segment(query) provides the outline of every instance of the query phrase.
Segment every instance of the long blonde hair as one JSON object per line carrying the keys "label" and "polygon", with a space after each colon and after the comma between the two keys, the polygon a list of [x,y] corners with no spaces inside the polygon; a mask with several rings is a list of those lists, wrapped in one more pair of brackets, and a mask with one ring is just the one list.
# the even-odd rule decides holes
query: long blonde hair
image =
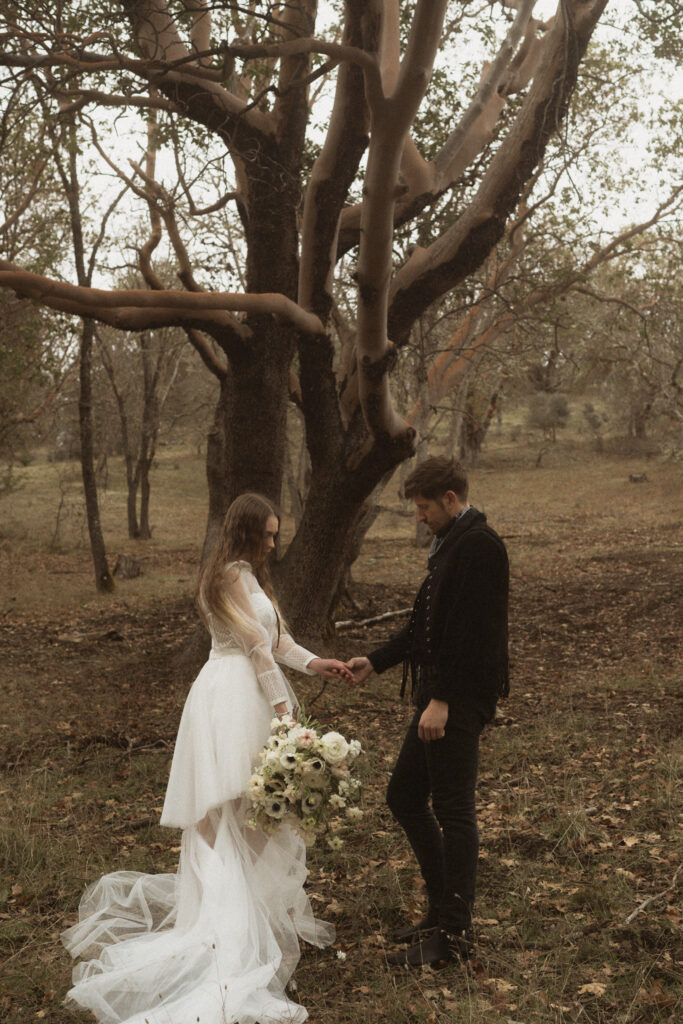
{"label": "long blonde hair", "polygon": [[[226,590],[226,566],[235,561],[244,560],[248,562],[259,584],[277,608],[272,587],[268,563],[268,551],[265,541],[265,532],[268,519],[273,516],[279,520],[279,513],[268,499],[258,493],[246,492],[236,498],[228,508],[219,537],[200,572],[197,595],[197,602],[200,613],[205,622],[209,613],[228,626],[242,626],[246,624],[243,616],[229,599]],[[240,571],[235,567],[236,574]]]}

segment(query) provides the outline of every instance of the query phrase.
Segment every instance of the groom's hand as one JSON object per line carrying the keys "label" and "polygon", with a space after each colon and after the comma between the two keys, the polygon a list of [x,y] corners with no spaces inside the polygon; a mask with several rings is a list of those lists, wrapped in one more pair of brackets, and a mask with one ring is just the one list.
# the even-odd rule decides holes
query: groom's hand
{"label": "groom's hand", "polygon": [[448,702],[432,699],[421,716],[418,726],[418,736],[424,742],[430,742],[442,738],[445,734],[445,727],[448,717],[449,709]]}
{"label": "groom's hand", "polygon": [[353,684],[361,684],[373,670],[373,666],[367,657],[357,657],[351,659],[346,663],[346,667],[350,670],[353,676]]}

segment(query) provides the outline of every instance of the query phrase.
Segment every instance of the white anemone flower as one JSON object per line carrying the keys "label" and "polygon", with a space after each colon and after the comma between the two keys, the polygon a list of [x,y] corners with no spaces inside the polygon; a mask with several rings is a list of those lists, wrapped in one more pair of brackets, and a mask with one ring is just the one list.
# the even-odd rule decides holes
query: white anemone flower
{"label": "white anemone flower", "polygon": [[264,803],[265,810],[268,816],[276,820],[280,819],[286,814],[288,809],[286,800],[284,793],[278,792],[267,794]]}
{"label": "white anemone flower", "polygon": [[358,821],[362,819],[364,815],[363,809],[356,807],[348,807],[346,810],[346,818],[352,821]]}
{"label": "white anemone flower", "polygon": [[282,767],[288,770],[292,770],[295,766],[297,762],[296,754],[290,751],[285,751],[280,753],[279,762]]}
{"label": "white anemone flower", "polygon": [[317,791],[312,791],[305,795],[302,800],[302,808],[304,812],[310,812],[316,810],[322,802],[322,794]]}

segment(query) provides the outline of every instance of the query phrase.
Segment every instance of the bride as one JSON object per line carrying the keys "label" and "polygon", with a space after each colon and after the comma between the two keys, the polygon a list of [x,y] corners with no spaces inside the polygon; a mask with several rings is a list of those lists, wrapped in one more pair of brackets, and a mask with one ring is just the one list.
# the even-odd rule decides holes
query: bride
{"label": "bride", "polygon": [[277,663],[329,679],[349,676],[343,662],[319,658],[296,644],[281,626],[270,583],[268,561],[280,523],[273,506],[261,495],[248,493],[237,498],[228,509],[219,541],[200,574],[198,605],[213,639],[210,655],[190,690],[181,720],[160,824],[183,829],[178,874],[149,875],[125,870],[106,875],[87,890],[79,908],[79,923],[62,934],[63,942],[72,955],[85,961],[75,967],[66,1005],[89,1009],[105,1024],[267,1024],[304,1022],[307,1010],[287,997],[284,991],[299,959],[299,937],[319,947],[333,942],[333,927],[315,920],[303,887],[306,877],[304,843],[288,825],[270,835],[247,828],[245,791],[254,760],[268,738],[273,711],[279,716],[295,710],[295,697]]}

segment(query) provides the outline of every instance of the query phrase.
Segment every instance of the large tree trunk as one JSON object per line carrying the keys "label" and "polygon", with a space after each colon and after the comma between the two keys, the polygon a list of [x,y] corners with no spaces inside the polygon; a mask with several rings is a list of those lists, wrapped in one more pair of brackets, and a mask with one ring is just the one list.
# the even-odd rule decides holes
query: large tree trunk
{"label": "large tree trunk", "polygon": [[91,383],[92,351],[94,335],[94,322],[86,318],[83,322],[80,350],[80,382],[79,405],[80,454],[87,522],[97,590],[101,592],[111,592],[114,588],[114,582],[109,570],[100,519],[94,457],[92,414],[92,390]]}
{"label": "large tree trunk", "polygon": [[360,512],[360,504],[348,489],[335,487],[331,479],[325,480],[318,477],[312,480],[303,516],[298,530],[284,557],[275,569],[278,594],[287,620],[297,637],[308,638],[330,634],[330,613],[347,559],[347,548]]}
{"label": "large tree trunk", "polygon": [[209,512],[202,556],[202,562],[218,536],[227,508],[235,497],[246,491],[256,491],[263,494],[277,506],[281,498],[286,439],[286,417],[289,391],[287,385],[291,347],[285,328],[266,319],[254,329],[259,339],[249,357],[242,362],[233,360],[230,370],[222,381],[213,421],[207,440],[206,470],[209,493]]}
{"label": "large tree trunk", "polygon": [[314,466],[301,524],[284,557],[276,566],[277,589],[286,616],[295,633],[307,637],[330,635],[332,610],[342,577],[349,564],[349,554],[356,539],[356,527],[371,493],[386,476],[412,452],[412,437],[405,437],[396,442],[386,438],[377,440],[361,464],[354,467],[344,451],[339,451],[336,458],[332,455],[322,464]]}

